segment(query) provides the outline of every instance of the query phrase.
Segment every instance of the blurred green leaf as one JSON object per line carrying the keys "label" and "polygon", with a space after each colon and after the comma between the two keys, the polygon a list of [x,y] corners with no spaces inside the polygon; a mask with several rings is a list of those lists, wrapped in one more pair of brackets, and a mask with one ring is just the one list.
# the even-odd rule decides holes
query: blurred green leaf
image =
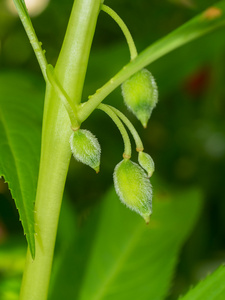
{"label": "blurred green leaf", "polygon": [[0,175],[4,177],[5,181],[9,183],[9,187],[18,209],[21,221],[33,256],[35,251],[34,234],[34,205],[39,164],[41,133],[42,110],[43,106],[42,98],[43,96],[43,89],[40,83],[35,79],[22,73],[16,73],[8,72],[0,74]]}
{"label": "blurred green leaf", "polygon": [[19,296],[19,292],[21,283],[22,274],[24,269],[26,253],[27,247],[23,237],[19,238],[15,235],[16,236],[12,236],[3,243],[0,248],[0,300],[18,300]]}
{"label": "blurred green leaf", "polygon": [[0,271],[1,275],[8,276],[16,275],[19,274],[21,275],[23,271],[25,262],[26,250],[26,249],[19,239],[14,238],[14,240],[3,245],[0,249]]}
{"label": "blurred green leaf", "polygon": [[101,212],[97,211],[90,217],[86,225],[79,229],[73,242],[64,255],[54,286],[51,299],[74,298],[81,300],[118,299],[161,299],[167,294],[179,250],[196,220],[201,204],[199,191],[195,189],[186,190],[181,193],[163,192],[162,187],[154,183],[155,191],[152,219],[149,226],[146,226],[143,220],[121,204],[115,193],[112,189],[103,200]]}
{"label": "blurred green leaf", "polygon": [[202,281],[195,287],[188,292],[185,296],[180,298],[180,300],[199,300],[203,299],[205,300],[209,300],[213,299],[214,300],[221,300],[225,299],[225,283],[224,285],[225,279],[225,267],[223,265],[205,279]]}
{"label": "blurred green leaf", "polygon": [[20,287],[21,283],[21,276],[15,276],[13,277],[7,278],[3,280],[1,280],[0,285],[0,299],[3,300],[18,300]]}

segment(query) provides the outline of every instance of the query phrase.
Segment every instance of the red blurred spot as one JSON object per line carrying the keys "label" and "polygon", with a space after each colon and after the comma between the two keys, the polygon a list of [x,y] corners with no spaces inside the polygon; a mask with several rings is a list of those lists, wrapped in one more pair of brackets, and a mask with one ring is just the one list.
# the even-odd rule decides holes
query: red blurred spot
{"label": "red blurred spot", "polygon": [[197,97],[203,95],[206,91],[210,82],[211,75],[211,71],[210,69],[205,67],[205,68],[199,70],[194,74],[189,77],[186,81],[184,85],[184,87],[187,93],[194,97]]}
{"label": "red blurred spot", "polygon": [[4,241],[7,235],[7,232],[5,227],[2,221],[0,219],[0,244]]}

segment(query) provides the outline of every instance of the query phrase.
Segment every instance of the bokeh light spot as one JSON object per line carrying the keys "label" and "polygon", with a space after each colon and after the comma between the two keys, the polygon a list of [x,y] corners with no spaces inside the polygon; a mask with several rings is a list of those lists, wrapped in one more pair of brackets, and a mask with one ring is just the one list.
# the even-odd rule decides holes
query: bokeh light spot
{"label": "bokeh light spot", "polygon": [[[46,8],[49,3],[50,0],[25,0],[26,5],[30,16],[36,16],[42,13]],[[12,14],[17,14],[17,11],[13,2],[13,0],[6,0],[6,3],[7,7]]]}

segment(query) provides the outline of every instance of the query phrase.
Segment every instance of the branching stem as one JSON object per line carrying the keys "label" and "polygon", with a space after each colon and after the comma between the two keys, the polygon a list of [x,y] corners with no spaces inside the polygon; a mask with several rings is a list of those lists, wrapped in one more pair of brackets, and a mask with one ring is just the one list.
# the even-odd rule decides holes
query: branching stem
{"label": "branching stem", "polygon": [[119,118],[123,121],[130,131],[135,141],[136,146],[136,150],[139,152],[144,150],[143,144],[139,135],[132,123],[129,120],[123,113],[114,107],[110,106],[107,107],[109,107],[114,111]]}
{"label": "branching stem", "polygon": [[114,122],[118,128],[122,136],[124,143],[124,152],[123,157],[127,159],[129,159],[131,156],[131,145],[129,137],[125,128],[123,124],[120,120],[116,114],[111,108],[111,107],[105,104],[100,104],[97,108],[105,112]]}

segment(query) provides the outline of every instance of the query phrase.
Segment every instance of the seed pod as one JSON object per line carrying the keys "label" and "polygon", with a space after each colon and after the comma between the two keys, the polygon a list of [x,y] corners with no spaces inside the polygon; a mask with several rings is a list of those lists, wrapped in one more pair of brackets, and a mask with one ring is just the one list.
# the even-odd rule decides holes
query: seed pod
{"label": "seed pod", "polygon": [[152,214],[152,188],[150,182],[145,173],[143,169],[137,164],[127,159],[122,160],[115,168],[114,173],[114,181],[115,189],[122,203],[128,206],[130,209],[135,211],[142,216],[147,223],[149,223],[151,212]]}
{"label": "seed pod", "polygon": [[150,177],[151,177],[155,169],[154,162],[150,155],[144,152],[140,151],[138,155],[138,161],[142,168],[147,172],[149,178]]}
{"label": "seed pod", "polygon": [[76,131],[71,135],[70,142],[71,150],[75,159],[89,166],[94,169],[97,173],[99,172],[100,160],[100,156],[101,150],[100,145],[97,139],[90,131],[80,129]]}
{"label": "seed pod", "polygon": [[151,115],[153,109],[156,105],[158,101],[158,91],[156,83],[151,73],[147,69],[143,69],[132,76],[126,81],[122,85],[122,94],[126,105],[136,116],[140,121],[145,128],[147,127],[147,123]]}

